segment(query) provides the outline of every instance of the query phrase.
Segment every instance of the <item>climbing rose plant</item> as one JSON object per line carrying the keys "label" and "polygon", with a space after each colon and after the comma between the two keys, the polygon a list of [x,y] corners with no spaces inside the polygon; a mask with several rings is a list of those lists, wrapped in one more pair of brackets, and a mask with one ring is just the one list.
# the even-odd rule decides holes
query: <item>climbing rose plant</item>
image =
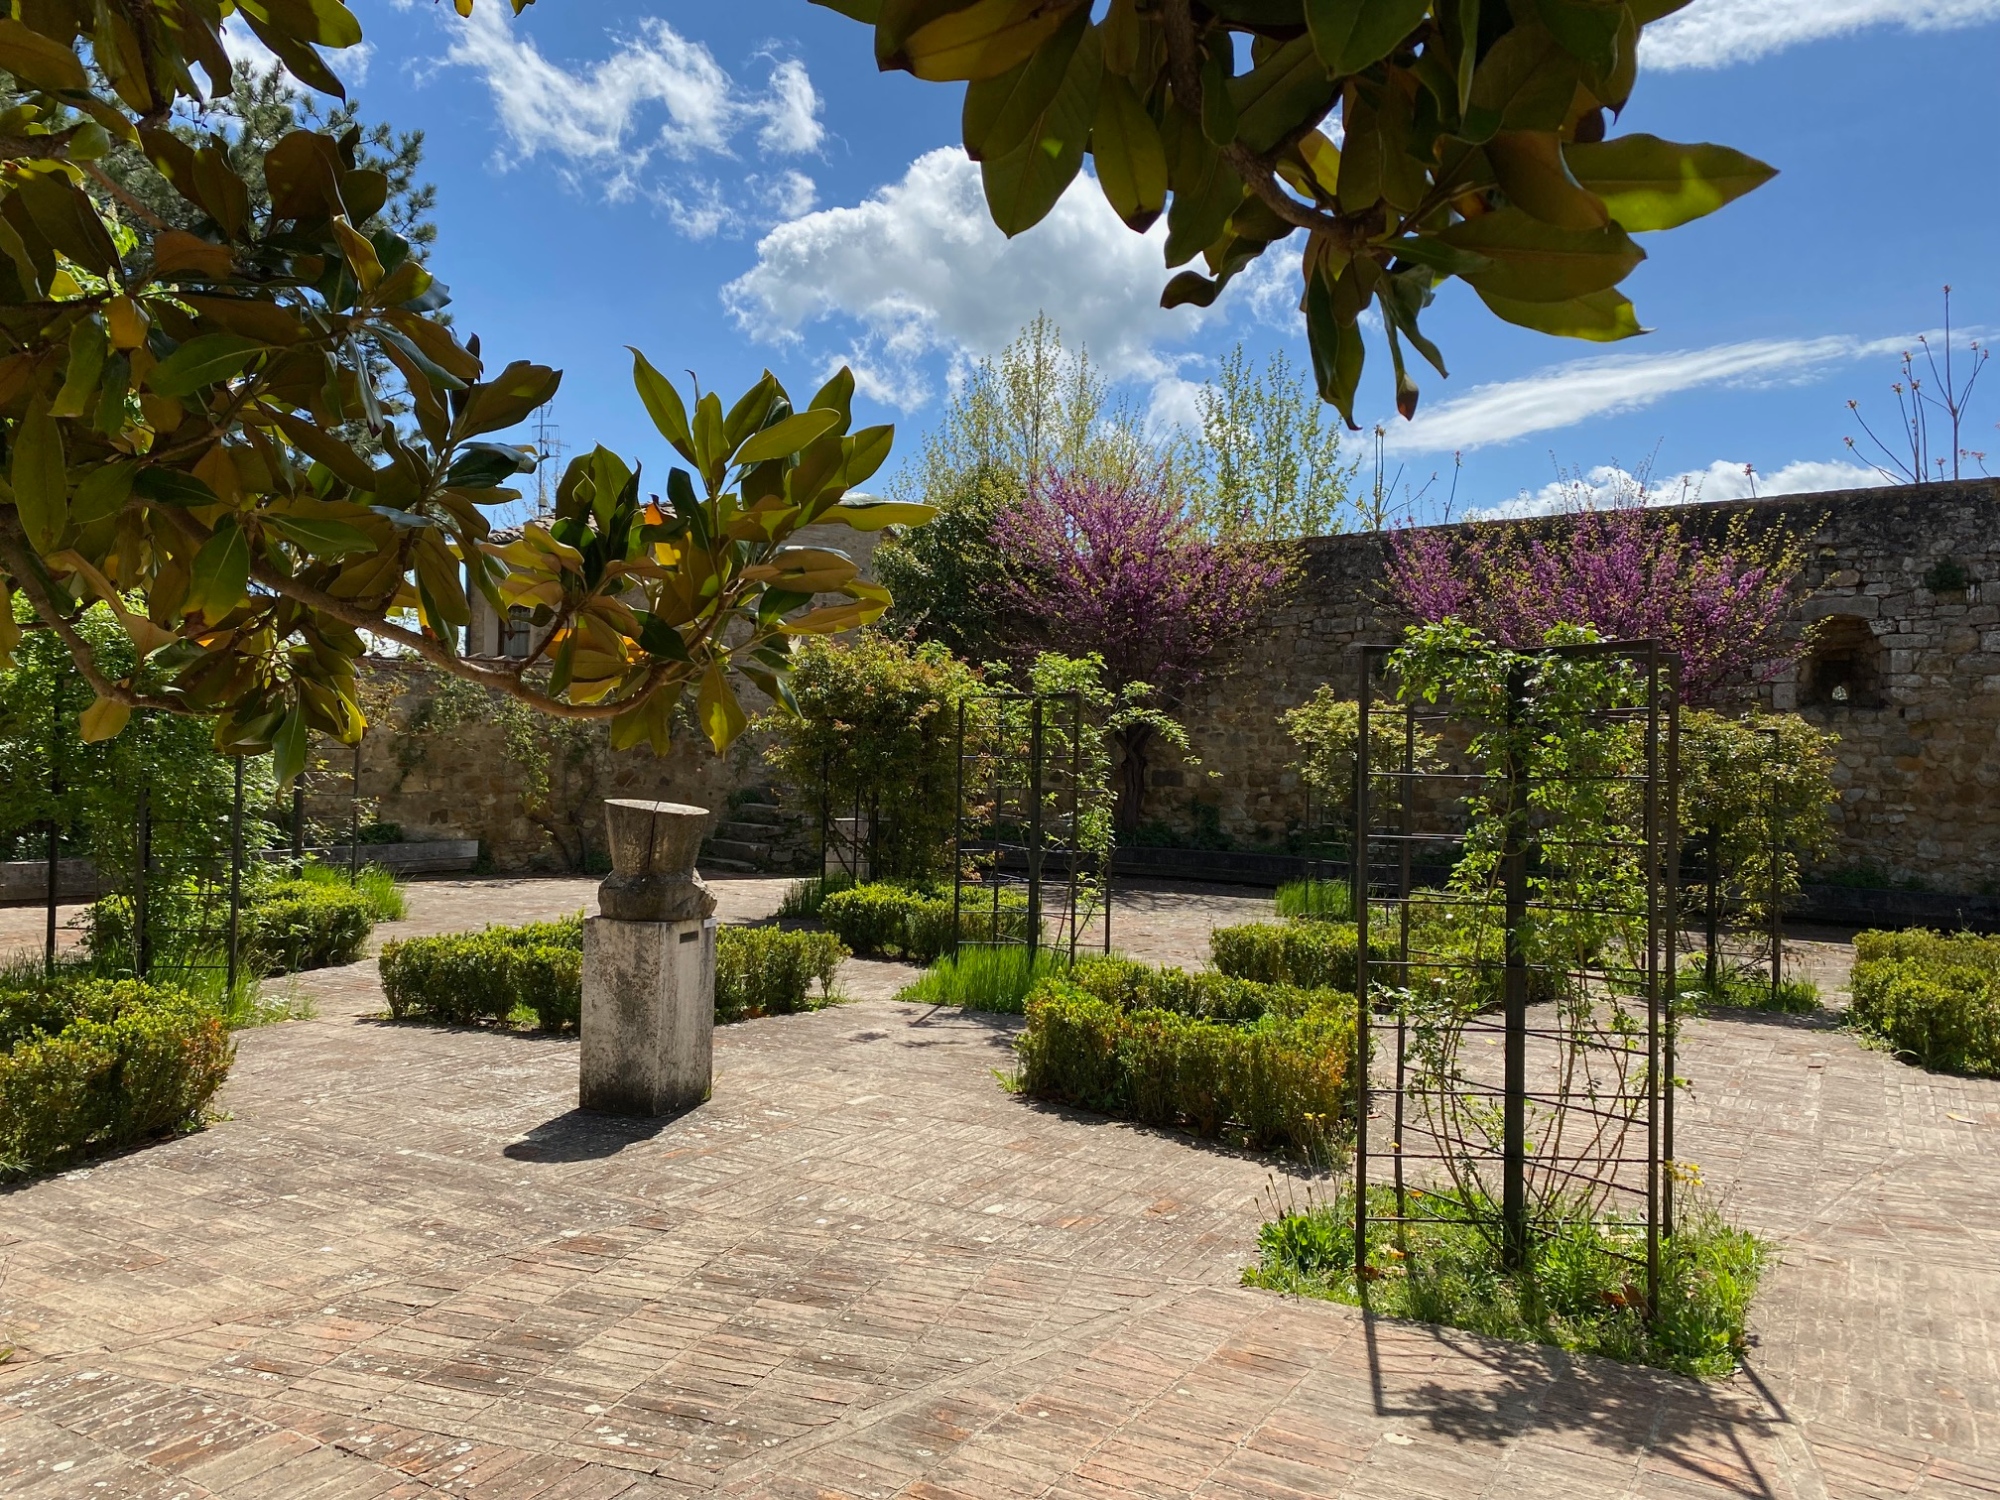
{"label": "climbing rose plant", "polygon": [[1462,620],[1509,649],[1533,649],[1557,626],[1590,625],[1604,640],[1656,639],[1680,657],[1684,698],[1693,703],[1709,702],[1731,683],[1769,679],[1799,654],[1809,638],[1783,630],[1803,558],[1797,542],[1781,530],[1754,537],[1739,519],[1720,543],[1688,534],[1677,517],[1657,511],[1630,509],[1577,514],[1552,531],[1547,523],[1504,523],[1467,529],[1424,529],[1399,532],[1391,542],[1386,585],[1391,599],[1419,623]]}

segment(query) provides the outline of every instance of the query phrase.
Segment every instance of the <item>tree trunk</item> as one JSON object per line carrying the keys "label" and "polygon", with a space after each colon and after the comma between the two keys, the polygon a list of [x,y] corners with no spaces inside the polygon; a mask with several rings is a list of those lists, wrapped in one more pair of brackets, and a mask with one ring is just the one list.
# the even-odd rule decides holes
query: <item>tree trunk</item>
{"label": "tree trunk", "polygon": [[1115,810],[1115,822],[1118,829],[1128,831],[1137,828],[1143,820],[1147,773],[1149,767],[1148,750],[1154,731],[1148,725],[1134,725],[1120,732],[1122,752]]}

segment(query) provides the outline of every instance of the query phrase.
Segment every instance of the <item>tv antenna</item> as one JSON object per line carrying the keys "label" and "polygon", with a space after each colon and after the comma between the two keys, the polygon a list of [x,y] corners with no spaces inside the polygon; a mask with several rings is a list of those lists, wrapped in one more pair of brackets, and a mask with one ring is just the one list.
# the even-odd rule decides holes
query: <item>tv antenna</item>
{"label": "tv antenna", "polygon": [[564,451],[560,436],[560,427],[552,419],[553,400],[539,408],[535,422],[536,482],[536,518],[544,519],[553,513],[561,474],[560,461]]}

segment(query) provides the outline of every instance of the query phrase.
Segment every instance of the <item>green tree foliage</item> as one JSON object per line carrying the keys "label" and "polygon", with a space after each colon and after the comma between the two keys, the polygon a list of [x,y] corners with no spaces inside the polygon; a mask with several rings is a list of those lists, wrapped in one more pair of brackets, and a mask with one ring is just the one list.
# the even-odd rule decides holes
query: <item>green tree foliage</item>
{"label": "green tree foliage", "polygon": [[1045,314],[1037,314],[996,357],[976,361],[951,399],[940,424],[926,439],[922,456],[898,478],[897,494],[935,504],[963,491],[969,475],[1007,475],[1024,486],[1051,470],[1127,483],[1165,469],[1168,484],[1182,484],[1192,477],[1178,444],[1159,444],[1146,432],[1142,415],[1110,396],[1107,382],[1085,349],[1069,350],[1059,326]]}
{"label": "green tree foliage", "polygon": [[1350,529],[1360,518],[1352,488],[1359,461],[1345,460],[1339,425],[1327,418],[1312,389],[1281,349],[1273,353],[1261,370],[1253,367],[1240,342],[1222,360],[1217,379],[1200,390],[1202,484],[1195,487],[1191,512],[1201,529],[1219,538],[1276,540],[1332,534]]}
{"label": "green tree foliage", "polygon": [[1768,181],[1772,169],[1724,146],[1675,144],[1647,134],[1607,135],[1634,90],[1642,30],[1687,0],[1225,0],[1198,8],[1189,0],[1113,0],[1103,9],[1081,0],[819,0],[873,28],[877,65],[933,82],[964,81],[963,142],[980,165],[991,218],[1009,236],[1039,223],[1092,156],[1098,188],[1135,232],[1167,216],[1166,265],[1182,269],[1165,285],[1163,305],[1208,305],[1244,267],[1304,229],[1302,302],[1318,390],[1350,422],[1365,353],[1361,313],[1379,309],[1402,413],[1412,415],[1418,398],[1405,344],[1444,374],[1443,356],[1417,326],[1441,279],[1461,277],[1499,318],[1546,333],[1609,341],[1642,331],[1619,285],[1646,255],[1632,235],[1677,227]]}
{"label": "green tree foliage", "polygon": [[[1321,685],[1305,703],[1285,712],[1280,719],[1298,751],[1295,767],[1323,810],[1321,823],[1351,828],[1360,722],[1358,701],[1341,698],[1330,686]],[[1369,743],[1371,765],[1378,771],[1402,770],[1407,754],[1411,770],[1430,771],[1440,767],[1440,740],[1420,727],[1410,729],[1405,714],[1392,704],[1376,704],[1370,714]],[[1392,776],[1371,777],[1371,793],[1382,806],[1394,805],[1398,784]]]}
{"label": "green tree foliage", "polygon": [[876,877],[924,880],[947,874],[955,814],[957,704],[980,684],[976,674],[936,642],[913,646],[875,632],[865,632],[848,642],[810,641],[799,650],[791,681],[796,713],[774,710],[760,725],[775,736],[768,754],[771,764],[795,784],[824,794],[834,815],[845,815],[858,805],[868,822],[872,871]]}
{"label": "green tree foliage", "polygon": [[[213,875],[229,858],[234,769],[230,758],[218,752],[206,724],[183,716],[144,715],[116,740],[91,743],[79,739],[75,717],[92,699],[61,641],[48,631],[32,631],[17,651],[15,669],[0,673],[0,859],[37,859],[46,854],[46,823],[55,821],[62,857],[91,857],[107,877],[128,883],[137,859],[134,845],[138,788],[148,786],[154,823],[152,865],[168,884],[201,871]],[[133,649],[110,610],[100,605],[79,613],[73,627],[114,670],[132,671]],[[247,846],[262,847],[269,833],[259,815],[271,805],[272,787],[268,759],[246,762]],[[25,600],[14,605],[25,616]]]}
{"label": "green tree foliage", "polygon": [[939,513],[928,524],[900,531],[877,548],[873,561],[877,577],[895,599],[885,620],[889,628],[940,643],[962,659],[981,661],[1007,656],[1016,644],[1004,610],[1007,570],[992,533],[1003,511],[1023,499],[1026,486],[1014,472],[994,467],[980,467],[961,473],[946,473],[942,481],[950,487],[927,495]]}
{"label": "green tree foliage", "polygon": [[1700,709],[1683,711],[1680,721],[1681,831],[1685,843],[1714,850],[1723,898],[1739,902],[1750,922],[1767,921],[1774,901],[1781,909],[1798,894],[1803,871],[1832,852],[1836,840],[1831,813],[1839,798],[1830,778],[1838,735],[1816,729],[1796,714],[1746,713],[1736,717]]}
{"label": "green tree foliage", "polygon": [[[554,396],[560,372],[522,360],[494,372],[439,316],[449,299],[391,209],[392,175],[366,157],[361,127],[289,129],[259,153],[267,211],[231,154],[240,144],[198,112],[237,85],[215,9],[187,0],[50,0],[0,24],[0,64],[18,83],[0,181],[0,445],[0,668],[17,648],[13,593],[62,641],[94,695],[80,722],[89,739],[115,738],[136,708],[211,718],[217,747],[243,755],[273,750],[279,775],[296,774],[313,731],[351,743],[363,729],[353,666],[370,636],[559,717],[610,721],[613,744],[666,743],[674,704],[691,692],[700,726],[721,747],[745,724],[730,679],[738,671],[782,701],[791,640],[869,622],[889,601],[839,552],[786,545],[797,528],[820,521],[870,528],[925,518],[922,507],[845,500],[888,457],[890,429],[852,431],[848,372],[798,404],[769,373],[727,409],[714,391],[689,404],[641,355],[634,358],[637,394],[684,464],[667,475],[665,506],[643,500],[637,473],[605,448],[579,455],[562,479],[556,515],[505,547],[492,542],[486,509],[518,497],[506,481],[533,468],[532,452],[493,441]],[[339,101],[345,94],[321,53],[358,44],[361,27],[339,0],[234,13],[301,84]],[[543,646],[526,661],[470,662],[457,649],[474,589],[498,612],[523,604],[547,630]],[[141,154],[195,216],[190,230],[128,200],[103,161],[118,145]],[[75,622],[93,600],[111,610],[133,649],[129,665],[102,655]],[[377,363],[392,367],[415,420],[407,430],[390,421]],[[358,420],[387,457],[380,463],[340,434]]]}

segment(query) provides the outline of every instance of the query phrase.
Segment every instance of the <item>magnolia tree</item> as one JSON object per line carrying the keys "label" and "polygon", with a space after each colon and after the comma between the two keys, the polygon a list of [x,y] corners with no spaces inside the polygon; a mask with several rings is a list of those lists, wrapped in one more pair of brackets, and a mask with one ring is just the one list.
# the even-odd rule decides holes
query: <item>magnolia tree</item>
{"label": "magnolia tree", "polygon": [[1533,649],[1558,625],[1589,625],[1604,639],[1654,639],[1680,656],[1685,701],[1707,703],[1735,682],[1768,679],[1799,654],[1806,638],[1783,631],[1802,557],[1796,542],[1780,531],[1755,538],[1739,520],[1720,543],[1689,535],[1676,517],[1657,511],[1631,509],[1581,513],[1564,521],[1559,534],[1534,523],[1402,531],[1392,540],[1386,578],[1389,597],[1418,622],[1465,621],[1507,648]]}
{"label": "magnolia tree", "polygon": [[1129,228],[1141,233],[1166,216],[1165,263],[1182,269],[1166,283],[1162,304],[1209,306],[1227,283],[1271,248],[1299,246],[1303,311],[1319,393],[1350,421],[1364,357],[1363,313],[1376,308],[1387,340],[1399,410],[1412,415],[1418,398],[1404,346],[1445,374],[1443,355],[1418,326],[1440,280],[1461,277],[1500,319],[1547,333],[1609,341],[1643,331],[1619,284],[1646,256],[1632,235],[1678,227],[1763,184],[1772,169],[1729,148],[1608,132],[1634,92],[1644,28],[1688,4],[1682,0],[1157,0],[818,0],[873,28],[877,65],[935,82],[964,81],[963,135],[997,227],[1013,236],[1041,221],[1092,156],[1096,185]]}
{"label": "magnolia tree", "polygon": [[[354,47],[362,30],[340,0],[240,6],[191,0],[43,0],[0,20],[0,68],[12,76],[0,176],[0,667],[27,623],[57,637],[94,695],[81,721],[89,739],[115,737],[135,708],[210,717],[218,747],[239,755],[274,750],[280,776],[300,770],[310,731],[353,740],[363,727],[354,666],[371,636],[553,716],[609,721],[613,745],[664,744],[684,694],[718,747],[745,723],[731,680],[745,675],[783,702],[791,640],[868,622],[889,602],[841,553],[785,544],[805,524],[918,522],[927,509],[846,499],[888,456],[889,428],[853,429],[847,372],[799,402],[768,374],[729,407],[711,390],[690,400],[635,354],[637,393],[684,465],[666,475],[664,504],[642,495],[637,470],[603,447],[577,457],[561,480],[555,516],[499,546],[487,520],[533,452],[494,440],[554,396],[560,372],[522,359],[496,370],[442,318],[447,290],[384,208],[395,184],[364,155],[360,130],[294,129],[249,155],[203,107],[236,85],[221,25],[247,27],[305,87],[343,97],[322,51]],[[500,612],[526,605],[546,631],[528,661],[468,661],[457,644],[475,591]],[[79,619],[91,607],[113,615],[130,648],[111,652]],[[134,171],[155,173],[157,193],[129,187]],[[170,216],[150,206],[170,192],[184,207]],[[100,164],[117,143],[126,149],[115,175]]]}
{"label": "magnolia tree", "polygon": [[[1050,474],[1045,474],[1024,499],[1000,513],[993,541],[1008,564],[1005,597],[1031,643],[1102,662],[1105,688],[1124,699],[1149,696],[1154,706],[1171,708],[1211,671],[1217,652],[1261,616],[1287,578],[1286,562],[1276,553],[1208,540],[1174,501],[1145,483]],[[1149,749],[1158,731],[1152,719],[1140,716],[1120,731],[1123,767],[1117,818],[1123,827],[1138,823],[1145,789]]]}

